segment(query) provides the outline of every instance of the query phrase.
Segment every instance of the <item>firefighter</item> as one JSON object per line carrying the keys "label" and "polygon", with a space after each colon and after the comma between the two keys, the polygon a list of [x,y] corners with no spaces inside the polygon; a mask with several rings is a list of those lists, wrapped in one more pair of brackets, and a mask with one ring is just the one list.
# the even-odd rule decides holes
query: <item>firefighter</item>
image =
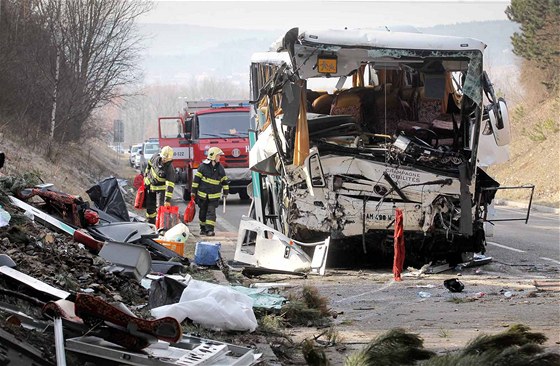
{"label": "firefighter", "polygon": [[220,156],[225,154],[219,147],[211,147],[207,153],[207,159],[201,163],[194,177],[192,185],[192,193],[199,207],[199,213],[200,229],[201,235],[214,236],[215,234],[214,230],[216,223],[216,210],[223,192],[224,200],[229,192],[229,182],[224,169],[220,162]]}
{"label": "firefighter", "polygon": [[146,217],[149,223],[156,224],[157,208],[162,205],[170,206],[176,179],[175,171],[172,165],[173,155],[173,150],[170,146],[166,146],[161,149],[160,154],[154,154],[148,162],[144,174],[144,181],[146,192]]}

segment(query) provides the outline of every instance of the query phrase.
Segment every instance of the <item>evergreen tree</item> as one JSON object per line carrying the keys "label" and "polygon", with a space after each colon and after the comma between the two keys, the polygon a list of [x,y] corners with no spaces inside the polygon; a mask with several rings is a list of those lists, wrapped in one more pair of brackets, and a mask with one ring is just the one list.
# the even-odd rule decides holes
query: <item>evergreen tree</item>
{"label": "evergreen tree", "polygon": [[547,80],[542,80],[550,91],[558,87],[560,76],[560,0],[511,0],[511,4],[506,8],[506,14],[510,20],[520,24],[521,33],[515,33],[512,37],[513,52],[517,55],[529,61],[537,67],[546,71]]}

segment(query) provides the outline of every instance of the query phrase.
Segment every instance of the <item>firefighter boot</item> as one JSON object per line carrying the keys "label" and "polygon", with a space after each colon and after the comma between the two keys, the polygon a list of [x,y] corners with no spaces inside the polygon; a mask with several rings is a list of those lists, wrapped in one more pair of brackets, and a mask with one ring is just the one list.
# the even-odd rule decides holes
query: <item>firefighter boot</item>
{"label": "firefighter boot", "polygon": [[215,236],[214,227],[212,226],[207,226],[206,230],[205,235],[210,236]]}
{"label": "firefighter boot", "polygon": [[207,229],[205,225],[200,225],[200,235],[206,235],[207,233]]}

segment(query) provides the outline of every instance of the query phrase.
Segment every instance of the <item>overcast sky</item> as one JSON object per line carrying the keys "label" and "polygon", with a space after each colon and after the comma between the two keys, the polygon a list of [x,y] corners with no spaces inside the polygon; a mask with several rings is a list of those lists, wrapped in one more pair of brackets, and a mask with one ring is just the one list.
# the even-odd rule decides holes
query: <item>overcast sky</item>
{"label": "overcast sky", "polygon": [[310,28],[338,28],[345,27],[354,28],[375,27],[385,25],[411,25],[421,27],[427,27],[435,25],[491,20],[506,20],[505,10],[510,2],[505,0],[495,1],[474,0],[468,1],[449,0],[445,1],[403,0],[366,1],[201,1],[178,0],[174,1],[157,1],[153,10],[138,20],[142,22],[157,23],[182,23],[227,28],[280,30],[285,31],[293,27]]}

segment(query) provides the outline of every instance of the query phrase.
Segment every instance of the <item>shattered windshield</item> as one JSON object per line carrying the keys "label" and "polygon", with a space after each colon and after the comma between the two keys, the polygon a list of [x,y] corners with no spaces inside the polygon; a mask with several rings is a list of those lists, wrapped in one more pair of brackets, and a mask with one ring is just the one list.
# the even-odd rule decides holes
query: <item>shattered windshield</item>
{"label": "shattered windshield", "polygon": [[248,136],[248,132],[250,120],[249,111],[234,111],[228,112],[211,113],[198,115],[199,138],[218,137],[226,138],[231,137],[244,137]]}
{"label": "shattered windshield", "polygon": [[347,75],[348,79],[352,79],[352,75],[361,65],[370,64],[375,70],[392,69],[415,69],[421,72],[424,66],[438,60],[446,64],[446,72],[462,71],[465,75],[462,93],[475,102],[478,106],[482,106],[482,87],[481,83],[483,56],[479,50],[450,51],[432,50],[392,49],[387,48],[363,49],[346,47],[336,50],[337,63],[338,67],[336,74],[330,75],[319,73],[314,62],[320,52],[321,47],[313,47],[296,45],[296,67],[301,78],[308,80],[314,78],[325,78],[336,79],[340,76]]}
{"label": "shattered windshield", "polygon": [[[368,56],[375,58],[389,57],[393,59],[403,59],[403,63],[406,63],[406,58],[418,58],[430,60],[468,60],[468,67],[462,92],[480,106],[482,102],[482,87],[481,83],[482,69],[482,53],[478,51],[437,51],[403,50],[381,49],[368,50]],[[459,70],[449,70],[452,71],[461,71]]]}

